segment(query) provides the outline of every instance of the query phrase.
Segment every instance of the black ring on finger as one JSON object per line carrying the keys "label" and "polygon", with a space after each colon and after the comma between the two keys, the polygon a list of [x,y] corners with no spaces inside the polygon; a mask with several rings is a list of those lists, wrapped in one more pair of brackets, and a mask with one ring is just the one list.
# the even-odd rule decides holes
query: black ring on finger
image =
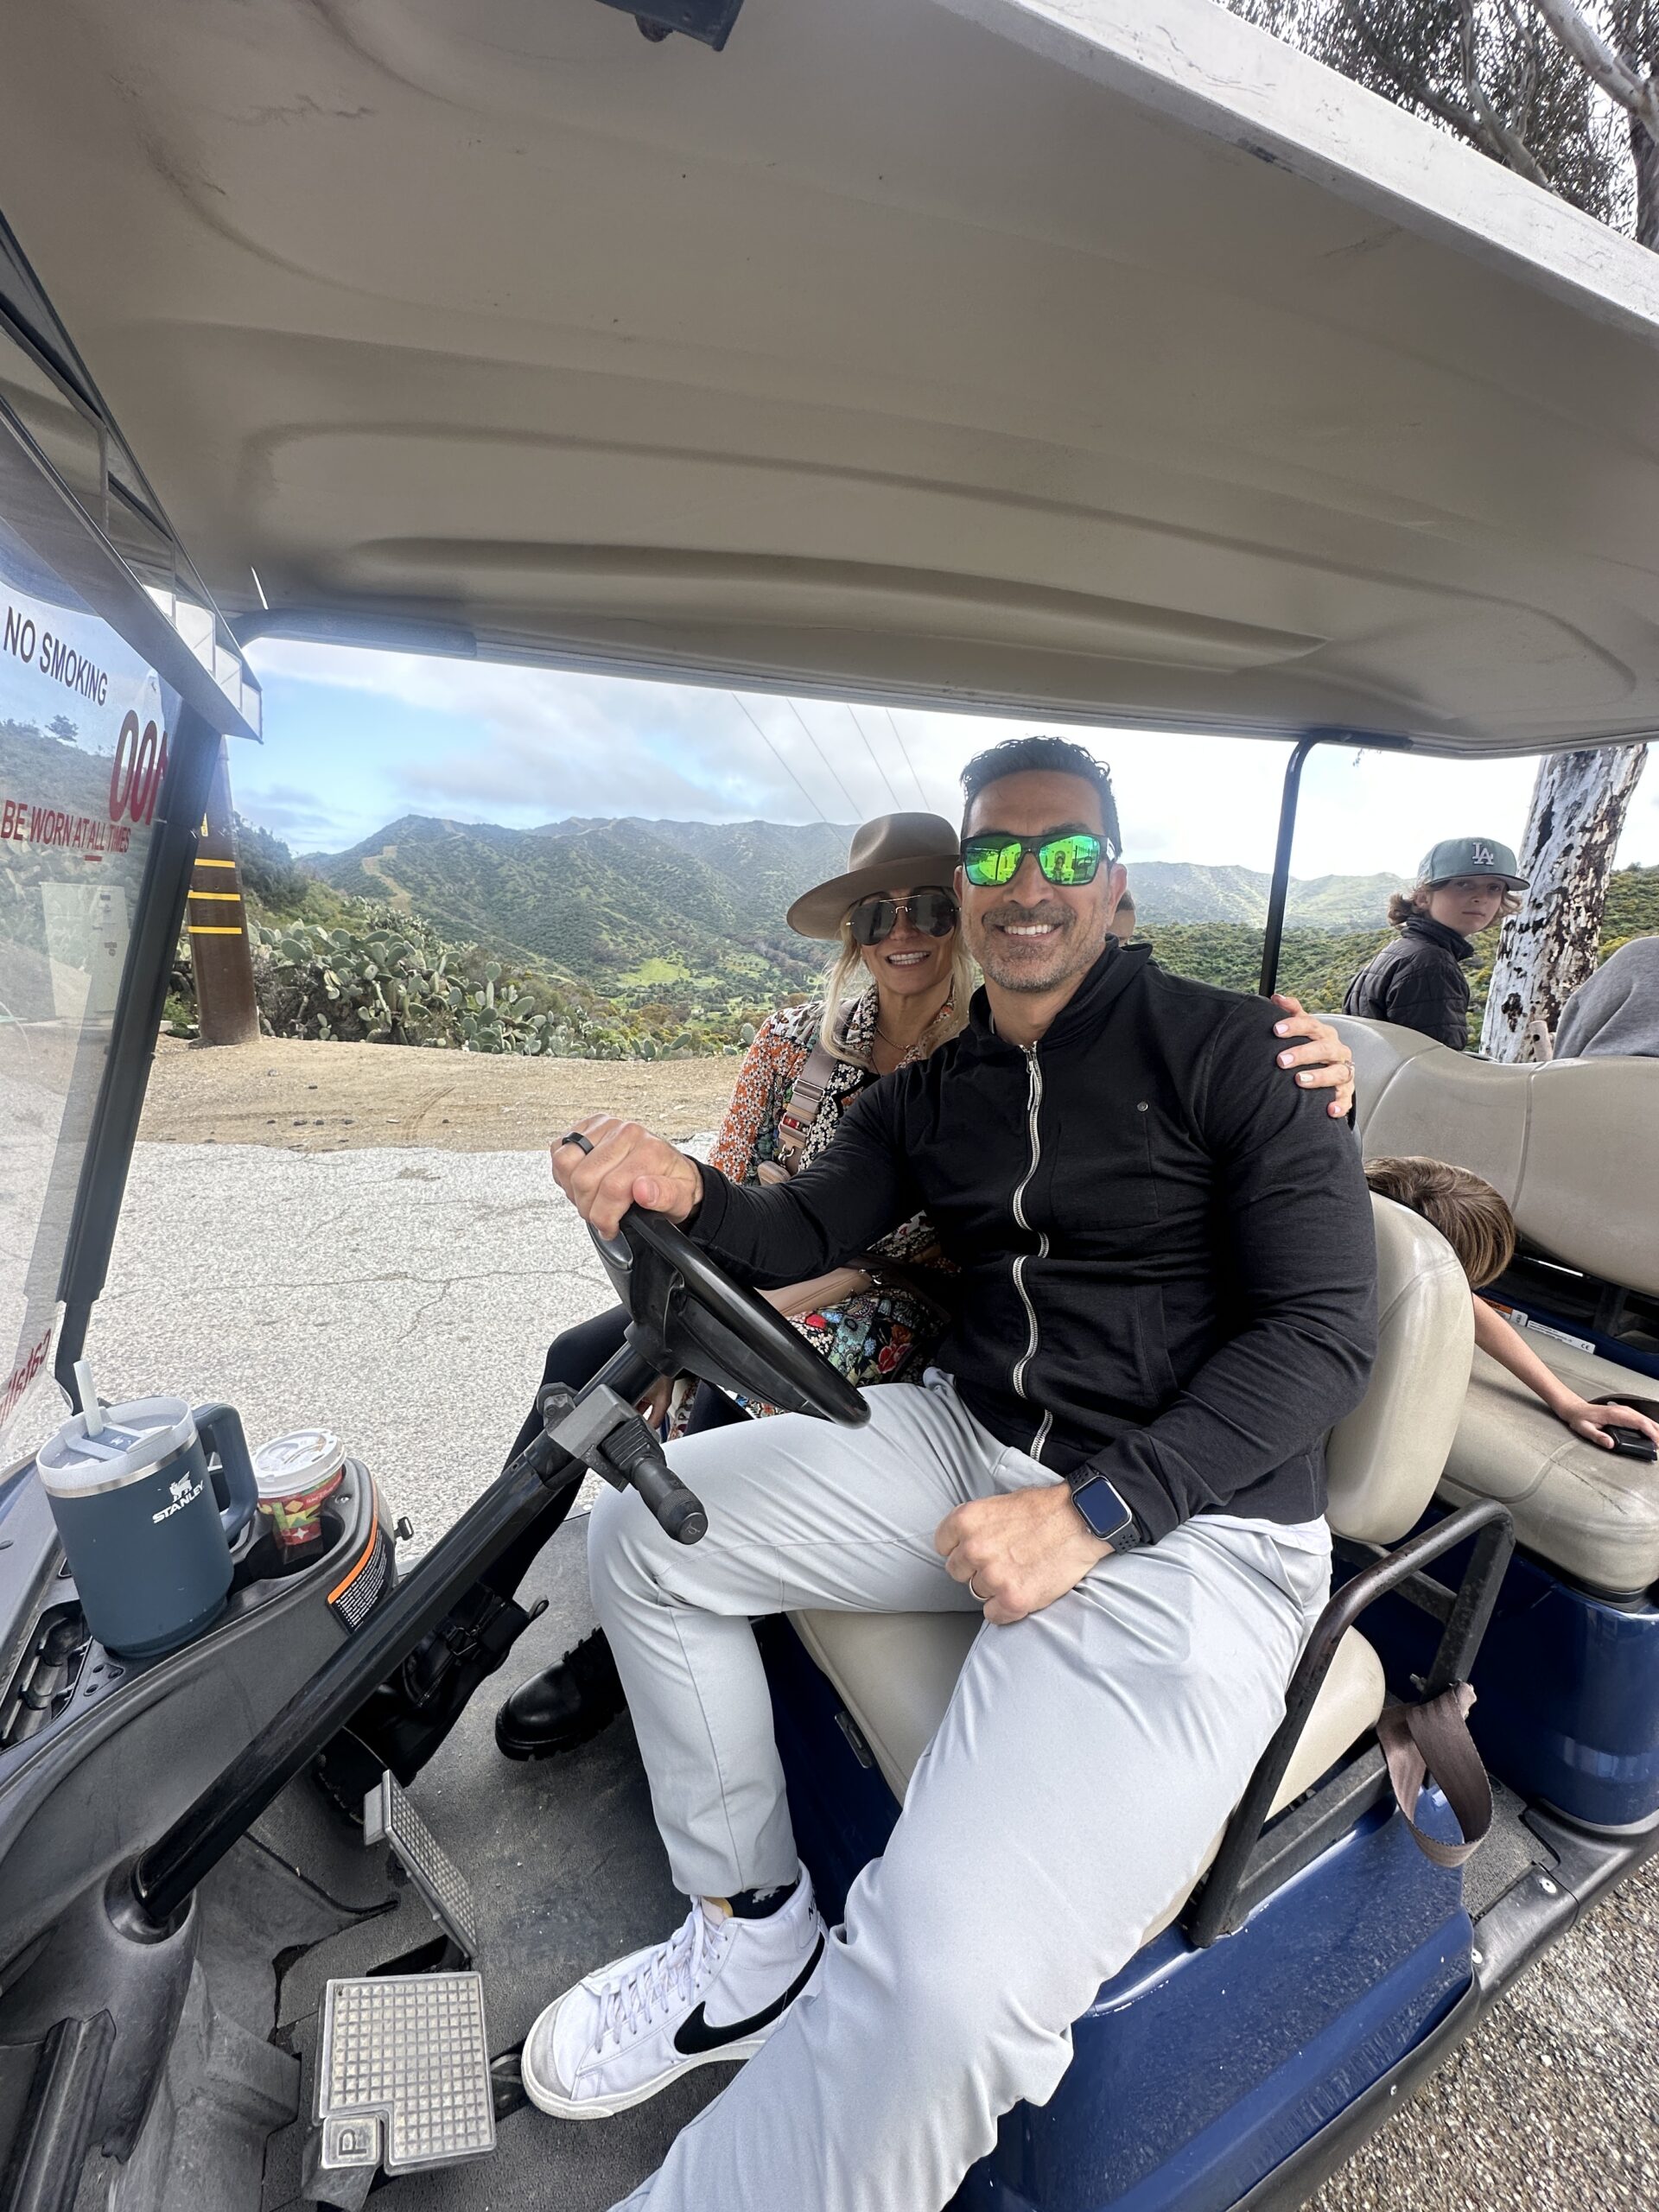
{"label": "black ring on finger", "polygon": [[591,1141],[580,1131],[573,1130],[567,1133],[561,1140],[559,1148],[568,1146],[575,1146],[585,1154],[591,1154],[594,1148]]}

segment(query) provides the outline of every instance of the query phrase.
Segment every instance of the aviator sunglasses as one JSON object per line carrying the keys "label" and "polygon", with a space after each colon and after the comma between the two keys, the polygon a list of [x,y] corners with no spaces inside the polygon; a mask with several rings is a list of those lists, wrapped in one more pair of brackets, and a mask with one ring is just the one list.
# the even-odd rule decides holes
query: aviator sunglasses
{"label": "aviator sunglasses", "polygon": [[981,887],[1006,886],[1014,879],[1027,854],[1035,854],[1042,876],[1051,884],[1070,887],[1087,885],[1095,879],[1103,855],[1103,840],[1092,833],[1076,830],[1031,837],[996,830],[966,836],[962,846],[962,863],[968,882]]}
{"label": "aviator sunglasses", "polygon": [[943,888],[931,887],[912,892],[902,900],[876,895],[853,906],[848,921],[855,942],[866,948],[881,944],[892,934],[901,912],[906,913],[918,932],[938,939],[949,935],[956,926],[959,914],[955,899]]}

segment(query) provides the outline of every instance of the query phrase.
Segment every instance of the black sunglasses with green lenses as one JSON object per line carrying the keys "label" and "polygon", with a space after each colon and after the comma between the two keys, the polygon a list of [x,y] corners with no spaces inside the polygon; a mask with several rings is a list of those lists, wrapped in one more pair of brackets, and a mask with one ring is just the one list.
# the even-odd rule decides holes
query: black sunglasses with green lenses
{"label": "black sunglasses with green lenses", "polygon": [[958,910],[954,896],[941,887],[928,887],[912,892],[902,900],[880,895],[867,899],[851,907],[849,918],[849,931],[856,943],[868,948],[882,943],[893,933],[901,912],[906,913],[918,932],[938,939],[949,935],[957,924]]}
{"label": "black sunglasses with green lenses", "polygon": [[962,848],[962,865],[968,881],[978,887],[1003,887],[1014,881],[1027,853],[1035,855],[1041,874],[1051,884],[1068,887],[1085,886],[1094,880],[1107,849],[1102,837],[1086,831],[1067,831],[1028,836],[993,830],[965,837]]}

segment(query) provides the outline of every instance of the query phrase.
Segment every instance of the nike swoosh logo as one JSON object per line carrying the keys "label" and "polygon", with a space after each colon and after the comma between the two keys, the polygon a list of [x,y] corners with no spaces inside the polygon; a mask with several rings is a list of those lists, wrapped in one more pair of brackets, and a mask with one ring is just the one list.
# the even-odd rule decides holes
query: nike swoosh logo
{"label": "nike swoosh logo", "polygon": [[712,2028],[706,2021],[704,2004],[700,2003],[681,2024],[673,2039],[675,2050],[686,2056],[704,2054],[751,2036],[777,2019],[803,1991],[817,1967],[824,1948],[824,1936],[821,1934],[810,1960],[796,1980],[774,2002],[749,2018],[729,2024]]}

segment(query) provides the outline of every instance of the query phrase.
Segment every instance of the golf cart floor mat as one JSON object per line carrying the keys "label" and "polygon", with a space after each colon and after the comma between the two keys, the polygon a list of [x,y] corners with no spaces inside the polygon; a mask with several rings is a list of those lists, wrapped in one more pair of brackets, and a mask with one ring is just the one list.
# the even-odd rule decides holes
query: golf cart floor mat
{"label": "golf cart floor mat", "polygon": [[[545,1595],[549,1608],[519,1640],[505,1668],[481,1688],[440,1752],[407,1792],[411,1807],[472,1887],[489,2041],[497,2055],[520,2044],[547,2003],[594,1967],[674,1929],[687,1907],[669,1878],[631,1727],[625,1716],[583,1748],[550,1762],[507,1762],[495,1749],[493,1721],[500,1701],[525,1675],[550,1662],[594,1626],[586,1584],[584,1518],[560,1529],[528,1575],[524,1602]],[[657,2167],[679,2130],[716,2094],[734,2069],[712,2067],[692,2073],[661,2097],[607,2122],[560,2122],[524,2104],[501,2117],[493,2155],[383,2182],[372,2200],[391,2212],[607,2212]],[[276,2017],[303,2068],[297,2120],[270,2139],[266,2160],[264,2212],[299,2205],[325,1987],[329,1980],[408,1970],[396,1963],[442,1942],[424,1897],[411,1883],[395,1891],[395,1909],[340,1924],[284,1965]],[[385,1888],[385,1847],[365,1848],[303,1781],[278,1801],[308,1874],[333,1894],[359,1897],[365,1865]],[[327,1843],[308,1833],[313,1817],[328,1827]],[[196,2196],[190,2212],[226,2201]]]}
{"label": "golf cart floor mat", "polygon": [[1525,1824],[1525,1802],[1501,1782],[1491,1780],[1494,1810],[1492,1825],[1486,1840],[1464,1869],[1465,1907],[1476,1921],[1533,1867],[1552,1870],[1558,1861],[1548,1844]]}

